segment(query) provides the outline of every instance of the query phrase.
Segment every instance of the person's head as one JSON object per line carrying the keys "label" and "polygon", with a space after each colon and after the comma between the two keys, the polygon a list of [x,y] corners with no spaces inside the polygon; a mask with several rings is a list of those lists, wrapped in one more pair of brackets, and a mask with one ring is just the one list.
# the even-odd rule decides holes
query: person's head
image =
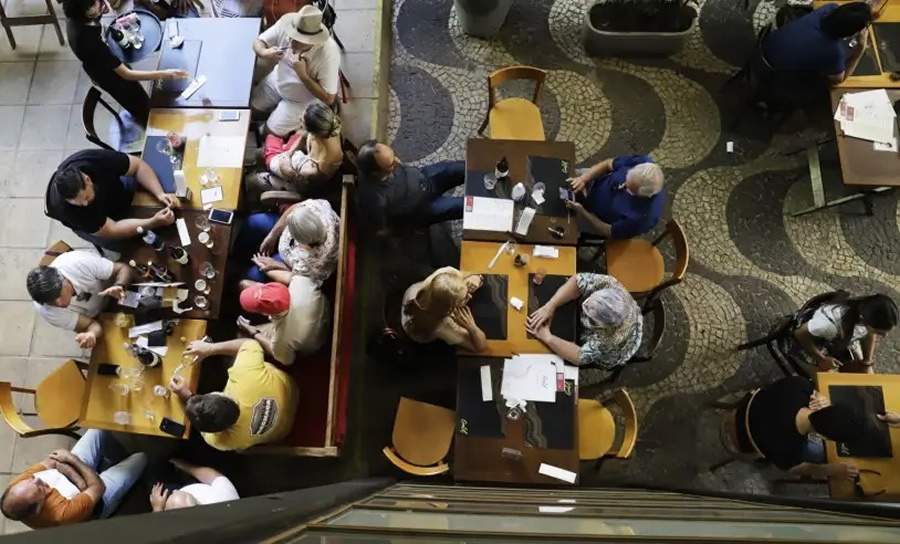
{"label": "person's head", "polygon": [[87,206],[95,199],[95,193],[94,186],[90,177],[75,167],[69,166],[55,172],[50,182],[57,194],[67,202],[76,206]]}
{"label": "person's head", "polygon": [[360,146],[357,158],[357,164],[360,175],[363,179],[369,179],[377,181],[381,181],[390,175],[399,164],[399,162],[392,148],[385,144],[379,143],[375,140],[368,140]]}
{"label": "person's head", "polygon": [[199,503],[193,495],[180,490],[174,490],[168,497],[164,505],[163,511],[166,511],[192,507],[198,505]]}
{"label": "person's head", "polygon": [[63,11],[67,18],[75,20],[90,20],[98,18],[108,11],[106,3],[102,0],[63,0]]}
{"label": "person's head", "polygon": [[252,285],[241,291],[239,298],[241,307],[246,311],[271,316],[278,316],[287,312],[290,307],[290,292],[287,286],[276,282],[271,282],[267,283],[257,283]]}
{"label": "person's head", "polygon": [[200,432],[214,433],[224,431],[236,423],[239,417],[240,411],[239,407],[235,401],[219,392],[200,395],[196,394],[188,398],[185,404],[185,412],[192,425]]}
{"label": "person's head", "polygon": [[305,5],[297,12],[285,16],[287,23],[286,32],[292,41],[292,47],[295,52],[303,53],[323,44],[329,39],[330,35],[328,30],[323,23],[323,14],[318,8],[312,5]]}
{"label": "person's head", "polygon": [[809,413],[809,421],[813,429],[819,434],[828,439],[839,442],[851,442],[857,439],[864,433],[867,426],[864,415],[859,411],[848,405],[842,404],[833,404],[824,408]]}
{"label": "person's head", "polygon": [[655,163],[647,162],[634,166],[627,172],[626,176],[625,185],[629,192],[637,196],[648,198],[660,192],[663,188],[664,180],[662,169]]}
{"label": "person's head", "polygon": [[436,319],[442,319],[450,314],[454,309],[467,302],[469,296],[468,287],[461,272],[451,267],[444,267],[431,274],[423,283],[415,298],[415,302],[419,309]]}
{"label": "person's head", "polygon": [[288,228],[291,235],[297,243],[307,246],[316,246],[326,241],[326,226],[321,219],[314,211],[307,207],[298,207],[290,212],[288,219]]}
{"label": "person's head", "polygon": [[898,321],[898,310],[896,305],[892,299],[886,295],[882,294],[875,294],[857,299],[856,305],[859,317],[859,323],[867,327],[876,334],[884,335],[896,326]]}
{"label": "person's head", "polygon": [[605,288],[596,291],[586,298],[582,304],[582,311],[588,322],[595,328],[612,329],[618,328],[624,323],[630,312],[634,301],[628,293],[621,289]]}
{"label": "person's head", "polygon": [[332,108],[320,101],[316,100],[307,106],[304,112],[303,119],[304,126],[307,132],[320,138],[328,138],[340,135],[340,132],[342,123],[340,118]]}
{"label": "person's head", "polygon": [[45,499],[53,489],[47,483],[35,477],[31,477],[7,488],[0,498],[0,510],[6,518],[16,521],[26,519],[38,513]]}
{"label": "person's head", "polygon": [[64,308],[68,307],[74,294],[74,287],[57,269],[49,266],[40,266],[31,270],[26,279],[26,287],[32,299],[39,304],[49,305]]}
{"label": "person's head", "polygon": [[858,33],[869,25],[872,19],[871,10],[869,6],[863,2],[853,2],[841,5],[824,17],[822,19],[820,24],[823,31],[830,37],[834,39],[840,39],[849,37]]}

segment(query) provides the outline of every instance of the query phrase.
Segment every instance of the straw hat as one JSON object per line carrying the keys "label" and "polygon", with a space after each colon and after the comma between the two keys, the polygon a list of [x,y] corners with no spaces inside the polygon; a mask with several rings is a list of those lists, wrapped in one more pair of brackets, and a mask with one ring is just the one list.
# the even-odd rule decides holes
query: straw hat
{"label": "straw hat", "polygon": [[306,5],[297,12],[285,15],[284,18],[287,26],[286,33],[291,39],[305,44],[314,45],[320,45],[324,43],[329,39],[330,35],[327,29],[322,23],[323,15],[321,10],[311,5]]}

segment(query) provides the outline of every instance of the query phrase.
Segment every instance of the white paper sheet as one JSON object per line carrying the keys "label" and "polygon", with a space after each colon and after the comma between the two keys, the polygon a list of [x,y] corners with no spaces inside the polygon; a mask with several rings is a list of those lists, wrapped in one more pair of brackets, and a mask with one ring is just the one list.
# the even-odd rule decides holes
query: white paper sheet
{"label": "white paper sheet", "polygon": [[542,258],[557,259],[559,255],[559,251],[556,247],[552,246],[535,245],[533,249],[533,256]]}
{"label": "white paper sheet", "polygon": [[55,489],[65,498],[70,500],[81,492],[78,489],[69,479],[56,469],[48,469],[34,474],[35,477],[41,480],[51,487]]}
{"label": "white paper sheet", "polygon": [[526,236],[537,211],[533,208],[527,207],[523,211],[519,219],[519,221],[516,227],[516,233],[522,236]]}
{"label": "white paper sheet", "polygon": [[539,467],[539,473],[544,475],[570,483],[575,483],[577,476],[575,472],[570,471],[551,465],[543,463]]}
{"label": "white paper sheet", "polygon": [[211,204],[220,201],[224,199],[223,191],[221,186],[217,186],[213,187],[207,188],[201,190],[201,203],[204,205]]}
{"label": "white paper sheet", "polygon": [[885,142],[873,142],[873,149],[876,151],[898,152],[898,140],[895,136],[891,141]]}
{"label": "white paper sheet", "polygon": [[239,168],[243,165],[244,152],[246,139],[242,136],[204,136],[200,138],[197,162],[197,166],[202,168],[209,167],[216,167]]}
{"label": "white paper sheet", "polygon": [[163,329],[163,321],[161,320],[156,321],[133,327],[129,329],[129,338],[133,338],[139,336],[148,334],[153,332],[158,331]]}
{"label": "white paper sheet", "polygon": [[532,194],[532,199],[535,203],[538,206],[545,202],[544,191],[542,190],[540,191],[533,191]]}
{"label": "white paper sheet", "polygon": [[834,117],[839,123],[844,135],[875,142],[891,142],[894,138],[895,113],[890,99],[884,88],[854,93],[846,93],[842,98],[835,112]]}
{"label": "white paper sheet", "polygon": [[504,199],[467,196],[465,200],[463,223],[464,229],[492,231],[497,232],[508,232],[512,231],[514,204],[512,200]]}
{"label": "white paper sheet", "polygon": [[492,390],[492,385],[490,369],[490,365],[484,365],[480,367],[482,398],[483,402],[493,401]]}
{"label": "white paper sheet", "polygon": [[539,506],[539,512],[544,513],[566,513],[572,511],[575,507],[551,506]]}
{"label": "white paper sheet", "polygon": [[182,246],[189,246],[191,243],[189,232],[187,228],[185,218],[176,218],[176,226],[180,241]]}
{"label": "white paper sheet", "polygon": [[532,357],[528,355],[519,355],[505,360],[501,385],[501,395],[506,398],[518,399],[527,401],[546,402],[555,402],[556,396],[556,370],[554,365],[551,361],[541,357]]}

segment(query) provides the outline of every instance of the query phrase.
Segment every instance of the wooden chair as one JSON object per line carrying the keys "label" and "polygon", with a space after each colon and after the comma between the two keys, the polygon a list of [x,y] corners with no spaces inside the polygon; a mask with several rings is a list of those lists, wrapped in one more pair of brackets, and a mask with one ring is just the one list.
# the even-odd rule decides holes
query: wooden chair
{"label": "wooden chair", "polygon": [[0,3],[0,25],[3,26],[12,49],[16,49],[17,45],[15,38],[12,32],[12,27],[17,26],[32,26],[48,24],[53,26],[57,35],[60,46],[64,46],[65,42],[61,31],[61,27],[51,0],[45,0],[48,13],[39,15],[8,17],[3,7],[2,3]]}
{"label": "wooden chair", "polygon": [[417,476],[431,476],[449,472],[449,466],[445,460],[451,444],[455,427],[455,412],[445,408],[401,397],[397,410],[392,437],[393,445],[384,448],[383,453],[396,467],[407,473]]}
{"label": "wooden chair", "polygon": [[577,412],[579,430],[578,435],[579,460],[598,460],[597,467],[605,457],[613,457],[621,459],[631,458],[636,441],[638,426],[635,407],[629,395],[625,389],[619,389],[613,393],[610,401],[619,410],[624,421],[619,446],[613,449],[618,428],[612,413],[605,405],[594,399],[578,399]]}
{"label": "wooden chair", "polygon": [[39,266],[48,266],[59,256],[65,253],[74,250],[67,242],[60,240],[51,245],[47,248],[38,263]]}
{"label": "wooden chair", "polygon": [[[542,87],[547,73],[543,70],[527,66],[516,65],[496,70],[488,76],[488,112],[477,133],[483,135],[485,128],[490,125],[489,139],[530,140],[542,141],[546,139],[538,103]],[[506,82],[523,79],[535,81],[534,95],[531,101],[523,98],[513,97],[497,101],[496,88]]]}
{"label": "wooden chair", "polygon": [[[61,434],[73,437],[77,440],[79,436],[75,432],[80,414],[80,409],[86,386],[86,381],[78,363],[70,359],[44,378],[36,389],[14,387],[8,382],[0,382],[0,412],[8,425],[20,436],[24,438],[49,434]],[[36,415],[46,427],[36,430],[26,422],[14,404],[12,393],[32,394]]]}
{"label": "wooden chair", "polygon": [[98,104],[102,106],[113,115],[117,123],[119,131],[117,140],[121,140],[121,136],[125,130],[124,124],[119,114],[102,97],[101,91],[96,87],[92,86],[88,91],[83,103],[82,114],[83,125],[85,132],[85,137],[92,143],[107,150],[118,151],[120,147],[120,142],[116,141],[109,143],[102,140],[98,134],[95,124],[95,115]]}
{"label": "wooden chair", "polygon": [[[652,242],[639,238],[623,240],[609,240],[606,244],[606,268],[609,274],[618,279],[629,292],[636,297],[646,297],[648,303],[654,302],[664,290],[681,282],[686,272],[689,260],[689,248],[684,232],[676,220],[672,219],[667,224],[664,232]],[[665,238],[671,238],[676,252],[676,262],[670,278],[664,281],[665,267],[663,257],[657,247]]]}

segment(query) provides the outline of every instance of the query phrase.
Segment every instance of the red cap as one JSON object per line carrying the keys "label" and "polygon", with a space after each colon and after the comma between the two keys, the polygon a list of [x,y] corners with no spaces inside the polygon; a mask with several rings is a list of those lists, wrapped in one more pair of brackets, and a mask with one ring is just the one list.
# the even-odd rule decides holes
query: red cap
{"label": "red cap", "polygon": [[290,293],[288,288],[281,283],[269,282],[271,283],[258,284],[243,290],[240,294],[240,303],[242,308],[246,311],[254,313],[269,315],[275,315],[280,314],[288,310],[290,305]]}

